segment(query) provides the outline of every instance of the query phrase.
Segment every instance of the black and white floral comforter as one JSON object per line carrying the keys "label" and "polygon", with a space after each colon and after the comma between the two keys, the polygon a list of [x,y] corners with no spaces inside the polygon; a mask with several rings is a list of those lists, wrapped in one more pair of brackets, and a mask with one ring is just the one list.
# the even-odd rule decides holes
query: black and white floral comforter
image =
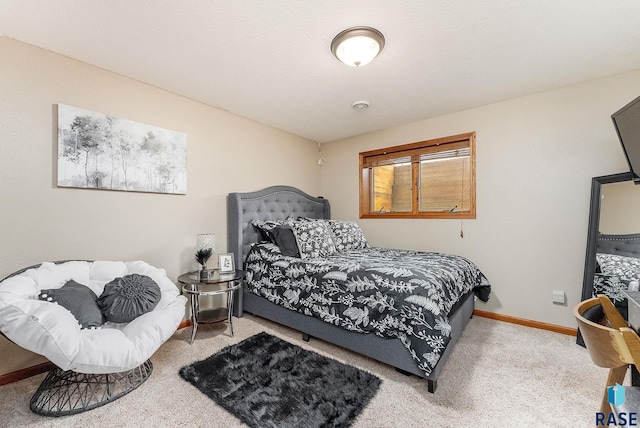
{"label": "black and white floral comforter", "polygon": [[400,339],[426,375],[430,374],[450,339],[451,328],[446,317],[462,296],[473,290],[482,301],[488,301],[491,284],[473,263],[463,257],[436,253],[370,247],[338,253],[324,258],[302,259],[282,255],[276,244],[262,243],[253,246],[247,256],[245,268],[248,289],[253,293],[289,309],[320,318],[326,322],[354,331],[365,333],[372,332],[382,337]]}

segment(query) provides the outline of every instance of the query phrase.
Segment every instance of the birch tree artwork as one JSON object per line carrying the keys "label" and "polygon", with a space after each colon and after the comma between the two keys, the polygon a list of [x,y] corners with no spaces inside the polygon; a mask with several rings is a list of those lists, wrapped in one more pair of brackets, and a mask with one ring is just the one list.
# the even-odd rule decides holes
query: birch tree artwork
{"label": "birch tree artwork", "polygon": [[82,188],[178,194],[186,194],[186,134],[61,104],[58,104],[58,186]]}

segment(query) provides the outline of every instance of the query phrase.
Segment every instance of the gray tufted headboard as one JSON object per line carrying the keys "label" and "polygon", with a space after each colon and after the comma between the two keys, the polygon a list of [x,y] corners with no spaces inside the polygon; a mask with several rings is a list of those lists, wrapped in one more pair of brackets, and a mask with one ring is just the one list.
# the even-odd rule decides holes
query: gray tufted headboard
{"label": "gray tufted headboard", "polygon": [[239,270],[243,268],[244,260],[252,244],[260,241],[260,235],[250,223],[254,220],[282,220],[289,216],[330,219],[330,207],[329,202],[321,197],[313,197],[296,188],[288,186],[272,186],[259,191],[247,193],[230,193],[227,200],[228,246],[229,251],[233,253]]}
{"label": "gray tufted headboard", "polygon": [[629,257],[640,258],[640,234],[614,235],[599,234],[598,236],[596,253],[614,254]]}

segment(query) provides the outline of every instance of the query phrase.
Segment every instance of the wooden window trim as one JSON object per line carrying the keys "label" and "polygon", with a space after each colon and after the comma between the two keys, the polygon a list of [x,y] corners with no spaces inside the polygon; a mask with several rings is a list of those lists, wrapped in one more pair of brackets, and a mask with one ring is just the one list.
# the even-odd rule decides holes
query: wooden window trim
{"label": "wooden window trim", "polygon": [[[452,136],[363,152],[359,153],[359,165],[360,169],[359,178],[359,218],[391,218],[414,219],[418,218],[427,219],[476,219],[476,173],[475,160],[476,156],[475,131]],[[466,141],[469,141],[470,157],[470,205],[468,211],[452,212],[419,212],[419,191],[417,182],[419,176],[417,159],[420,153],[428,152],[444,144],[448,145],[452,148],[462,145],[466,145]],[[392,159],[400,157],[412,157],[412,188],[413,212],[387,212],[381,213],[371,212],[371,168],[381,161]]]}

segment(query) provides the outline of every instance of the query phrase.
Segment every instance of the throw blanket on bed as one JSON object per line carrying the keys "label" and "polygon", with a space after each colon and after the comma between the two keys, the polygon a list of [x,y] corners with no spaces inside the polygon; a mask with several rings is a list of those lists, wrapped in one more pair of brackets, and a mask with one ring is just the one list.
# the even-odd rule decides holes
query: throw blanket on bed
{"label": "throw blanket on bed", "polygon": [[245,266],[247,286],[251,292],[289,309],[320,318],[326,322],[350,330],[365,333],[372,332],[382,337],[400,339],[426,375],[430,374],[448,343],[451,330],[447,316],[453,306],[472,289],[481,300],[488,301],[490,286],[486,278],[472,262],[460,256],[432,253],[369,247],[364,249],[342,252],[325,258],[305,259],[283,256],[276,245],[261,243],[253,246],[247,257]]}

